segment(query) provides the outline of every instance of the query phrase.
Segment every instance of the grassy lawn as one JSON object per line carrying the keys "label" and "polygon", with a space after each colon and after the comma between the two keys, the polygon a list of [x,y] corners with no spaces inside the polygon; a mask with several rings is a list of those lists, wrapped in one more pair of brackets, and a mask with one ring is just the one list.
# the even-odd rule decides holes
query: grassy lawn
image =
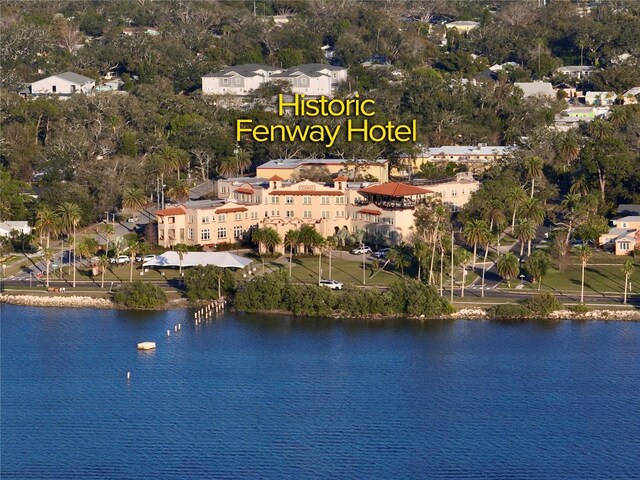
{"label": "grassy lawn", "polygon": [[[331,275],[332,279],[346,284],[357,285],[362,285],[363,276],[362,273],[362,263],[354,261],[341,260],[338,255],[333,258],[332,263]],[[308,257],[294,258],[292,273],[292,281],[295,282],[317,284],[318,280],[318,257]],[[379,270],[373,261],[366,261],[366,285],[388,286],[401,277],[400,272],[392,271],[392,267],[389,265],[383,270]],[[322,279],[329,279],[329,262],[327,257],[323,256],[322,261]],[[281,268],[288,272],[289,267],[288,262],[284,263],[267,262],[268,267],[274,270]],[[259,265],[256,265],[258,274],[261,269]]]}

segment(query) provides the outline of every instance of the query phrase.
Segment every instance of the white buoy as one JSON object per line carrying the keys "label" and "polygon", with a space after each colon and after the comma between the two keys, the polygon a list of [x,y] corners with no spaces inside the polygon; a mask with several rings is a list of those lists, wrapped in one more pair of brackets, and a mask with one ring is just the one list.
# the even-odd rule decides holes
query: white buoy
{"label": "white buoy", "polygon": [[130,375],[131,377],[129,370],[127,373],[127,380],[130,380]]}
{"label": "white buoy", "polygon": [[170,331],[168,328],[167,333],[168,338],[170,335]]}
{"label": "white buoy", "polygon": [[179,322],[178,327],[179,332],[181,329],[181,325]]}

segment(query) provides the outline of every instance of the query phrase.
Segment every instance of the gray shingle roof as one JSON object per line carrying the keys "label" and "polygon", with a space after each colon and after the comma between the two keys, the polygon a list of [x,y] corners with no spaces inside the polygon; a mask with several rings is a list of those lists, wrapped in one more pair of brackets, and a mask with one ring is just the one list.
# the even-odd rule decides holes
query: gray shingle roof
{"label": "gray shingle roof", "polygon": [[242,76],[247,77],[252,77],[256,75],[256,71],[261,70],[269,72],[278,72],[282,70],[282,69],[275,67],[265,65],[257,64],[244,64],[224,68],[220,72],[210,73],[204,76],[208,78],[223,77],[233,73],[236,73]]}
{"label": "gray shingle roof", "polygon": [[59,78],[64,80],[82,85],[90,82],[94,82],[94,79],[85,76],[69,71],[58,74],[52,76]]}

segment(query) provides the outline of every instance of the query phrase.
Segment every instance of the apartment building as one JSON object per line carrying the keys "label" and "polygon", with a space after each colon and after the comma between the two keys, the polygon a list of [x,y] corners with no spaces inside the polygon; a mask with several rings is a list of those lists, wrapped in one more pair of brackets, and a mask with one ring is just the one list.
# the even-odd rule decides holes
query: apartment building
{"label": "apartment building", "polygon": [[443,164],[445,165],[450,162],[465,165],[472,174],[480,174],[496,162],[512,153],[516,150],[516,146],[493,146],[481,143],[474,146],[447,146],[427,148],[416,154],[411,156],[407,155],[401,158],[401,162],[405,168],[404,172],[398,170],[393,174],[404,175],[408,175],[410,171],[416,171],[420,170],[421,166],[426,163]]}
{"label": "apartment building", "polygon": [[440,195],[445,203],[455,210],[468,201],[470,194],[478,188],[479,183],[469,176],[427,187],[391,182],[377,184],[368,182],[349,182],[346,176],[339,176],[329,183],[306,180],[296,182],[273,175],[270,179],[256,178],[244,178],[221,180],[218,184],[220,199],[188,202],[156,211],[158,226],[158,243],[165,248],[180,243],[191,245],[213,246],[220,243],[230,243],[245,240],[253,228],[269,227],[275,229],[283,238],[289,230],[298,229],[304,225],[311,225],[325,237],[333,235],[343,228],[349,231],[363,230],[384,240],[391,244],[410,239],[414,220],[413,213],[417,205],[429,196]]}
{"label": "apartment building", "polygon": [[284,80],[289,83],[294,94],[304,94],[310,97],[317,96],[331,97],[336,86],[347,79],[347,69],[326,64],[305,64],[285,69],[257,64],[247,64],[228,67],[218,72],[208,74],[202,77],[202,94],[209,94],[245,96],[268,81]]}

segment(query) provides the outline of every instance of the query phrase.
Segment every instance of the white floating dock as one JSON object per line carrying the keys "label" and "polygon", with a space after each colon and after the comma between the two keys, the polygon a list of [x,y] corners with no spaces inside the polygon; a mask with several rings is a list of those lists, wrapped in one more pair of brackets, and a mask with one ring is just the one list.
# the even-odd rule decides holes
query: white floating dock
{"label": "white floating dock", "polygon": [[151,350],[156,348],[156,343],[154,342],[142,342],[137,344],[137,348],[140,350]]}

